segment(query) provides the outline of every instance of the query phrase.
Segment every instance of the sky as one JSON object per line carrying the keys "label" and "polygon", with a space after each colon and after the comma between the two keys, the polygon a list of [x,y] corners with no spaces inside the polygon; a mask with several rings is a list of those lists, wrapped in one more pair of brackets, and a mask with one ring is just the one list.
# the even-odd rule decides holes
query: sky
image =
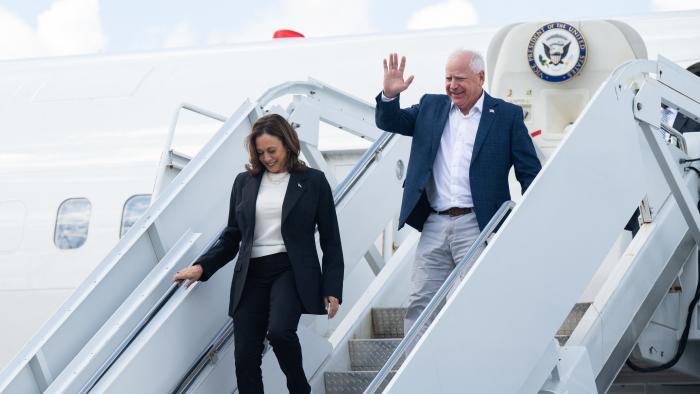
{"label": "sky", "polygon": [[700,9],[700,0],[558,0],[505,1],[501,0],[283,0],[260,0],[254,5],[252,1],[174,0],[0,0],[0,59],[8,59],[102,53],[108,54],[176,48],[200,47],[269,40],[275,30],[287,28],[296,30],[310,37],[403,32],[409,30],[478,25],[499,26],[512,22],[551,20],[567,20],[628,16],[661,11]]}

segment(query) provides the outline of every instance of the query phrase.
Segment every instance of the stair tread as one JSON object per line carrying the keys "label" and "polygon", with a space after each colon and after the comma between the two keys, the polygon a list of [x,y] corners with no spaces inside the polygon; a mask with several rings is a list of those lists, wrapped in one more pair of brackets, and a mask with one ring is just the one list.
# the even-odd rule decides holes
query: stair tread
{"label": "stair tread", "polygon": [[[375,371],[381,369],[400,343],[401,339],[354,339],[349,341],[348,346],[351,368],[352,371]],[[403,361],[403,356],[397,364],[397,368]]]}
{"label": "stair tread", "polygon": [[359,338],[351,339],[347,342],[352,343],[394,343],[398,344],[402,339],[403,338],[396,338]]}
{"label": "stair tread", "polygon": [[406,308],[390,308],[373,308],[371,313],[372,319],[372,334],[374,338],[400,338],[404,336],[403,324],[403,320],[406,312]]}
{"label": "stair tread", "polygon": [[[394,307],[372,308],[372,316],[373,338],[403,338],[403,318],[406,312],[406,308]],[[558,330],[556,335],[571,335],[590,306],[591,302],[584,302],[575,304]]]}
{"label": "stair tread", "polygon": [[[362,394],[379,371],[349,371],[347,372],[325,372],[324,374],[326,394]],[[395,371],[392,371],[379,388],[380,393],[386,385],[387,385],[395,373]]]}
{"label": "stair tread", "polygon": [[570,337],[570,335],[555,335],[555,340],[556,338],[560,346],[564,346],[568,341]]}
{"label": "stair tread", "polygon": [[559,335],[571,335],[588,309],[592,303],[577,303],[573,307],[560,327],[557,333]]}
{"label": "stair tread", "polygon": [[[373,308],[371,313],[372,323],[372,338],[356,338],[348,341],[348,350],[350,354],[351,371],[328,371],[324,373],[324,377],[327,394],[349,394],[362,393],[396,348],[403,337],[403,320],[407,308],[383,307],[385,308]],[[555,335],[561,346],[565,345],[592,303],[576,303]],[[394,368],[398,369],[403,361],[403,358]],[[388,384],[389,378],[382,385]],[[392,377],[395,370],[390,373]]]}

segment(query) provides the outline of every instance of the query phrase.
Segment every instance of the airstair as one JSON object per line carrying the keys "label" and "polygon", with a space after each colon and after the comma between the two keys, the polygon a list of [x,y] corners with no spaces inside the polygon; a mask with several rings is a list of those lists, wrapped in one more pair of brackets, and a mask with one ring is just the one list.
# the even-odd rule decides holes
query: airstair
{"label": "airstair", "polygon": [[[523,198],[462,280],[458,272],[441,290],[445,305],[420,339],[420,327],[412,327],[366,392],[376,392],[383,383],[388,393],[446,392],[525,393],[664,392],[696,392],[700,387],[700,367],[697,320],[694,316],[698,275],[697,247],[700,237],[698,206],[699,171],[692,166],[700,152],[699,139],[692,135],[682,136],[660,121],[661,104],[680,109],[682,113],[697,119],[700,108],[700,79],[661,57],[657,62],[638,60],[620,66],[598,91]],[[644,224],[621,254],[611,253],[623,227],[639,203]],[[552,339],[573,309],[586,308],[566,342]],[[590,305],[576,304],[589,283],[600,271],[606,274]],[[464,260],[474,257],[477,244]],[[683,346],[682,357],[674,357]]]}
{"label": "airstair", "polygon": [[[410,140],[376,130],[371,106],[317,81],[284,84],[271,90],[255,102],[246,102],[230,117],[215,116],[225,124],[201,151],[191,160],[164,149],[158,197],[146,213],[15,360],[0,374],[0,393],[78,392],[203,393],[237,392],[233,371],[232,324],[225,311],[234,264],[229,264],[210,280],[186,288],[169,283],[174,272],[192,263],[216,239],[225,222],[231,184],[247,158],[242,142],[256,118],[269,111],[285,115],[298,131],[307,163],[326,172],[333,185],[345,255],[347,292],[340,315],[329,322],[325,317],[303,316],[299,329],[306,370],[315,393],[465,393],[685,392],[700,388],[699,327],[690,305],[696,289],[700,216],[697,209],[700,181],[692,159],[700,156],[700,137],[678,134],[659,121],[662,103],[696,119],[700,112],[700,80],[662,57],[657,61],[633,61],[620,66],[605,82],[518,204],[505,203],[459,266],[476,261],[468,274],[458,267],[416,325],[405,336],[400,324],[408,292],[408,277],[419,234],[409,231],[401,235],[396,251],[379,253],[376,239],[396,217]],[[374,142],[346,179],[337,184],[317,147],[320,124],[331,125]],[[263,358],[263,373],[267,392],[285,392],[283,377],[270,351]],[[638,206],[643,223],[635,238],[625,240],[623,228]],[[629,357],[633,366],[652,367],[675,361],[669,369],[651,373],[634,372],[624,367]],[[594,278],[602,278],[589,301],[580,299]],[[682,357],[674,360],[688,319],[690,323]],[[291,103],[284,108],[278,103],[291,97]]]}
{"label": "airstair", "polygon": [[[16,359],[1,373],[0,393],[56,392],[181,392],[194,389],[203,392],[221,392],[221,386],[235,390],[231,352],[231,323],[225,311],[234,264],[229,264],[209,282],[185,288],[169,282],[176,270],[190,264],[215,241],[225,224],[232,181],[248,159],[243,142],[253,122],[260,116],[270,111],[282,114],[294,125],[300,137],[304,157],[311,166],[325,170],[333,186],[341,233],[345,241],[346,278],[353,278],[353,286],[347,286],[343,304],[351,306],[385,264],[384,257],[374,244],[393,219],[400,203],[400,191],[410,141],[378,130],[374,125],[373,107],[315,81],[283,84],[269,91],[256,102],[246,102],[228,119],[184,103],[177,111],[188,110],[226,122],[195,158],[190,159],[172,152],[167,145],[161,161],[161,171],[157,185],[158,197],[142,217]],[[336,126],[374,143],[346,179],[338,185],[318,148],[319,126]],[[333,322],[324,317],[304,316],[298,333],[305,346],[305,370],[316,371],[334,347],[327,337],[346,316],[342,310]],[[284,386],[281,376],[266,372],[266,384]],[[363,214],[369,202],[378,210],[370,218]],[[292,100],[285,110],[277,104],[286,97]],[[270,364],[271,356],[266,354],[265,363]]]}

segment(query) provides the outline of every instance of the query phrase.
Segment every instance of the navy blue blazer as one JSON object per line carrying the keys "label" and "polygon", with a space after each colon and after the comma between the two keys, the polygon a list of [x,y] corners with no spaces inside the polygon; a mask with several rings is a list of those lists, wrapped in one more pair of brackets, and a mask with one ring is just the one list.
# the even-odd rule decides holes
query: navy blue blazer
{"label": "navy blue blazer", "polygon": [[[483,229],[502,203],[510,199],[508,176],[511,166],[515,166],[515,173],[524,193],[541,168],[531,138],[524,123],[521,107],[490,96],[484,92],[484,99],[481,119],[478,127],[469,170],[470,184],[476,217],[480,228]],[[377,103],[375,115],[376,126],[383,130],[412,137],[410,157],[404,187],[400,216],[399,229],[406,223],[420,231],[431,210],[425,190],[432,173],[433,165],[452,103],[447,95],[429,94],[422,96],[419,103],[405,109],[400,108],[399,99],[383,102],[380,93],[376,98]]]}
{"label": "navy blue blazer", "polygon": [[[326,314],[323,296],[335,296],[341,303],[344,271],[344,263],[338,224],[332,192],[323,172],[312,168],[295,172],[291,172],[287,190],[283,199],[281,232],[292,268],[298,293],[304,309],[303,313],[316,314]],[[256,201],[264,170],[254,176],[246,171],[237,175],[232,187],[227,226],[217,241],[208,252],[198,258],[196,263],[202,266],[203,272],[200,281],[206,281],[218,270],[238,255],[230,291],[229,314],[232,317],[240,300],[246,279],[251,256],[255,225]],[[320,265],[316,247],[315,232],[318,228],[320,245],[323,253]]]}

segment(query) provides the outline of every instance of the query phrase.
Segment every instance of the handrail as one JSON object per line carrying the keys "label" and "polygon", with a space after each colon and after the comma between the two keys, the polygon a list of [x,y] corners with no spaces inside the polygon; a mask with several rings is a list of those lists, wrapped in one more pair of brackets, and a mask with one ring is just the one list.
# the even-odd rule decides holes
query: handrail
{"label": "handrail", "polygon": [[678,148],[682,150],[685,153],[687,153],[687,144],[684,135],[679,131],[667,124],[662,122],[660,125],[662,130],[670,134],[671,136],[676,138]]}
{"label": "handrail", "polygon": [[396,135],[392,133],[385,132],[370,146],[350,172],[336,188],[334,192],[334,200],[336,207],[346,197],[348,193],[369,168],[378,158],[380,154],[393,139]]}
{"label": "handrail", "polygon": [[181,103],[176,109],[170,126],[168,135],[166,140],[165,151],[170,149],[173,141],[176,128],[181,110],[185,109],[190,111],[221,122],[225,122],[228,118],[222,115],[188,103]]}
{"label": "handrail", "polygon": [[512,210],[515,205],[514,201],[506,201],[501,206],[485,227],[476,240],[469,249],[466,254],[441,286],[437,292],[401,341],[382,368],[362,394],[374,394],[404,353],[422,331],[421,329],[447,296],[453,285],[461,279],[462,275],[462,271],[466,265],[472,258],[476,257],[482,245],[493,232],[508,212]]}
{"label": "handrail", "polygon": [[218,354],[233,336],[233,323],[232,319],[229,319],[207,346],[204,351],[200,354],[195,363],[187,372],[184,376],[171,392],[173,394],[178,394],[185,393],[192,385],[196,380],[199,375],[210,362],[215,361]]}
{"label": "handrail", "polygon": [[[105,374],[141,332],[151,321],[163,307],[172,297],[182,282],[172,284],[164,294],[159,299],[156,303],[120,343],[117,347],[92,375],[78,393],[85,394],[91,391],[94,387]],[[203,250],[206,251],[216,242],[223,231],[223,228],[216,237],[212,238]]]}
{"label": "handrail", "polygon": [[97,383],[136,338],[139,334],[148,324],[162,308],[177,290],[178,284],[174,282],[168,290],[148,312],[144,318],[131,330],[127,336],[91,376],[78,393],[85,394],[91,391]]}
{"label": "handrail", "polygon": [[226,122],[228,118],[222,115],[188,103],[181,103],[176,109],[171,122],[159,165],[157,175],[158,176],[152,195],[152,201],[154,201],[163,187],[165,169],[167,165],[167,159],[168,153],[172,147],[175,132],[181,110],[185,109],[190,111],[221,122]]}
{"label": "handrail", "polygon": [[262,108],[274,100],[288,94],[306,94],[311,95],[315,94],[317,90],[323,89],[323,86],[319,83],[309,80],[311,81],[292,81],[281,84],[267,90],[258,100],[259,107]]}
{"label": "handrail", "polygon": [[[349,191],[356,184],[359,179],[367,170],[371,164],[375,162],[380,154],[394,137],[393,133],[383,132],[373,143],[367,150],[343,181],[338,185],[334,193],[334,201],[337,206],[345,197]],[[258,103],[260,108],[272,101],[288,94],[298,94],[315,95],[317,91],[327,88],[317,81],[313,80],[307,81],[296,81],[284,83],[268,90],[259,98]]]}

